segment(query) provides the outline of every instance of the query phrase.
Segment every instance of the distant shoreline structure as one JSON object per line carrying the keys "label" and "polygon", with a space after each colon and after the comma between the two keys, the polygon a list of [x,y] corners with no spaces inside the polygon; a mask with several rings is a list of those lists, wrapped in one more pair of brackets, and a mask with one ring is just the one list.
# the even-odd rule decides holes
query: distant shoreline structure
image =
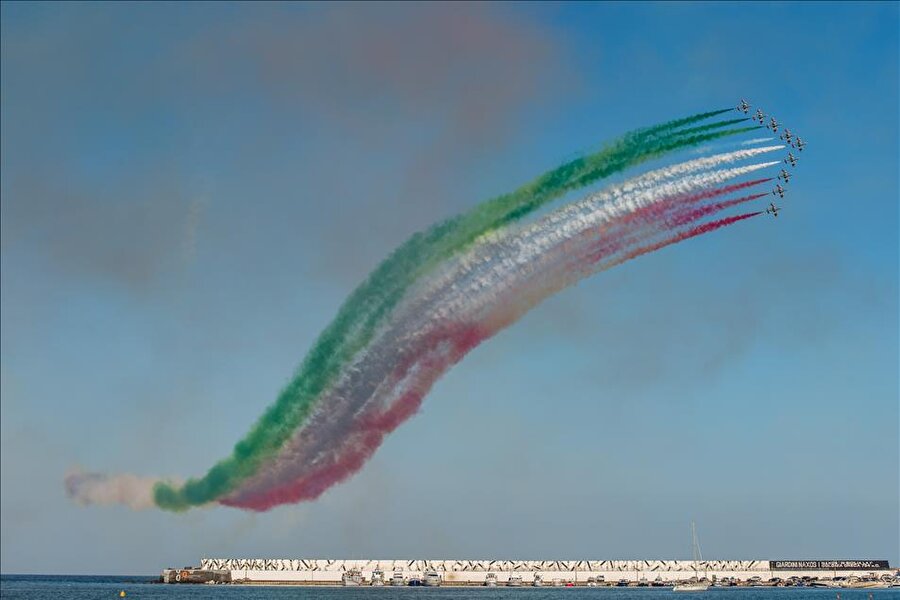
{"label": "distant shoreline structure", "polygon": [[445,585],[552,585],[668,585],[698,578],[714,582],[732,582],[739,584],[792,581],[894,580],[897,573],[887,560],[562,560],[472,560],[274,559],[203,558],[198,566],[164,570],[161,579],[167,583],[204,583],[209,580],[220,583],[319,585],[347,585],[348,576],[358,585],[380,585],[382,581],[399,578],[406,582],[424,581],[429,577]]}

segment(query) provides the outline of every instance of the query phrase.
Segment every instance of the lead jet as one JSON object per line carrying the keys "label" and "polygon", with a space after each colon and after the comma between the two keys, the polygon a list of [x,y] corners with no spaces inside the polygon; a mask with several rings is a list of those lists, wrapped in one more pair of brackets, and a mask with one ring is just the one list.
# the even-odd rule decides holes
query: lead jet
{"label": "lead jet", "polygon": [[767,127],[771,128],[773,132],[777,132],[779,123],[777,121],[774,117],[771,117],[769,123]]}
{"label": "lead jet", "polygon": [[780,182],[778,185],[777,183],[775,188],[772,192],[773,195],[777,195],[781,198],[784,198],[784,194],[785,190],[781,185]]}
{"label": "lead jet", "polygon": [[758,108],[754,116],[754,117],[762,126],[764,123],[765,117],[766,115]]}
{"label": "lead jet", "polygon": [[741,100],[738,106],[737,105],[737,110],[742,112],[746,114],[748,113],[750,108],[750,105],[746,100],[742,99]]}
{"label": "lead jet", "polygon": [[797,162],[797,158],[791,153],[789,152],[788,156],[785,158],[783,162],[787,164],[789,164],[793,167],[795,167]]}
{"label": "lead jet", "polygon": [[804,143],[798,135],[795,139],[796,141],[796,146],[799,151],[802,151],[806,145],[805,141]]}
{"label": "lead jet", "polygon": [[776,206],[773,201],[766,210],[766,214],[771,214],[775,217],[777,217],[780,210],[782,210],[781,208],[777,206]]}
{"label": "lead jet", "polygon": [[782,180],[786,183],[790,180],[791,174],[784,169],[781,169],[781,171],[779,175],[778,174],[778,178]]}

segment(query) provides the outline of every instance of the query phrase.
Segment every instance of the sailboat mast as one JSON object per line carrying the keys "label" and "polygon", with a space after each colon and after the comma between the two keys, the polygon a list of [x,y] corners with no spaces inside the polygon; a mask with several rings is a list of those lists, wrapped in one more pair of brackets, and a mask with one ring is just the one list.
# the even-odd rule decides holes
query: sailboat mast
{"label": "sailboat mast", "polygon": [[696,533],[695,523],[692,519],[691,524],[692,555],[692,567],[695,573],[695,577],[697,577],[698,563],[700,556],[699,546]]}
{"label": "sailboat mast", "polygon": [[697,553],[697,543],[695,526],[695,522],[693,520],[691,523],[691,529],[692,551],[692,559],[696,566],[696,561],[698,560]]}
{"label": "sailboat mast", "polygon": [[[696,532],[695,523],[693,520],[691,523],[692,535],[692,551],[693,559],[695,562],[695,572],[696,570],[696,562],[702,562],[702,554],[700,548],[699,541]],[[706,576],[707,572],[706,565],[704,565],[704,573]]]}
{"label": "sailboat mast", "polygon": [[694,577],[690,582],[678,584],[672,589],[677,592],[685,592],[689,591],[693,592],[704,591],[708,590],[709,584],[706,572],[708,565],[704,564],[705,575],[704,580],[700,580],[698,574],[698,563],[702,561],[702,556],[699,545],[699,541],[696,532],[695,522],[692,519],[691,524],[692,552],[692,568],[694,572]]}

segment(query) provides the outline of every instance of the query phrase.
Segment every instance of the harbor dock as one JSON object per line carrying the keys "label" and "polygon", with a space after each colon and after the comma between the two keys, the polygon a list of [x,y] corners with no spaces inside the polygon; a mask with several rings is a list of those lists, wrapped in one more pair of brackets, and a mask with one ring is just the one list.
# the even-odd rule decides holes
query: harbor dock
{"label": "harbor dock", "polygon": [[233,583],[273,585],[392,585],[499,586],[669,586],[688,581],[706,581],[718,586],[800,585],[818,587],[885,587],[898,583],[898,571],[885,560],[551,560],[469,560],[269,559],[203,558],[198,566],[163,570],[160,580],[165,583]]}

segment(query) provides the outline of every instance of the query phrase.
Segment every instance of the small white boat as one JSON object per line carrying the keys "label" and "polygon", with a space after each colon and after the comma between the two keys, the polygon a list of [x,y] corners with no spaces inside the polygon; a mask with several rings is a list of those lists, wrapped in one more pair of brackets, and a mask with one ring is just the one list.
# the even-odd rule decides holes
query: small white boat
{"label": "small white boat", "polygon": [[381,587],[385,585],[384,576],[384,572],[380,570],[376,569],[377,570],[373,570],[371,580],[371,586]]}
{"label": "small white boat", "polygon": [[674,586],[673,591],[680,592],[698,592],[707,591],[709,587],[709,582],[692,582],[688,581],[690,582],[679,583]]}
{"label": "small white boat", "polygon": [[510,574],[506,584],[509,587],[522,587],[522,577],[517,574]]}
{"label": "small white boat", "polygon": [[855,577],[852,577],[844,583],[841,587],[852,589],[872,589],[885,588],[889,587],[889,583],[874,579],[863,579]]}
{"label": "small white boat", "polygon": [[538,573],[536,573],[533,578],[532,586],[537,587],[543,587],[543,581],[542,576]]}
{"label": "small white boat", "polygon": [[484,586],[489,587],[497,587],[497,577],[495,573],[489,572],[485,578]]}
{"label": "small white boat", "polygon": [[390,581],[390,586],[405,586],[405,579],[402,571],[395,571]]}
{"label": "small white boat", "polygon": [[424,586],[437,587],[441,585],[442,581],[441,575],[436,571],[430,570],[425,572],[422,582]]}

